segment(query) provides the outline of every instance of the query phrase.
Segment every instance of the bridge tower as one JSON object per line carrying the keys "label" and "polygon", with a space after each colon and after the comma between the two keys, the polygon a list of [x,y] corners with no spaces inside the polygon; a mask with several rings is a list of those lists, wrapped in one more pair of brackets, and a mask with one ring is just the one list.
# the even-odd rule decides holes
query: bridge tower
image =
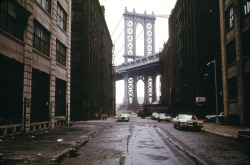
{"label": "bridge tower", "polygon": [[[137,24],[141,24],[143,26],[144,34],[144,57],[151,56],[155,54],[155,22],[156,18],[153,12],[150,16],[145,12],[142,14],[136,13],[134,8],[133,12],[128,12],[126,7],[123,15],[125,23],[125,29],[124,62],[125,66],[129,61],[138,59],[143,57],[136,54],[136,30]],[[139,104],[137,98],[137,82],[141,79],[144,83],[145,90],[144,95],[144,104],[148,104],[148,103],[156,101],[156,74],[154,73],[145,72],[135,73],[131,73],[128,71],[123,73],[124,81],[124,96],[123,109],[127,109],[134,110],[142,109],[142,105]]]}
{"label": "bridge tower", "polygon": [[144,31],[144,56],[155,54],[155,22],[156,18],[153,12],[152,11],[152,15],[148,15],[145,10],[144,14],[135,13],[135,9],[133,9],[133,12],[128,12],[126,7],[123,16],[124,16],[125,26],[125,51],[124,53],[125,63],[127,63],[129,58],[130,59],[134,60],[139,57],[136,54],[136,28],[138,23],[142,24]]}

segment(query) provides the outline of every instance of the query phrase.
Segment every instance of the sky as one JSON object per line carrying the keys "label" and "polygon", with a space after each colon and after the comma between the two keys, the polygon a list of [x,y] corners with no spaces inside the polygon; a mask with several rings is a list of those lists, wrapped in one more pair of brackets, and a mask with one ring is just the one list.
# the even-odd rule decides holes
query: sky
{"label": "sky", "polygon": [[[133,12],[134,9],[136,13],[144,14],[145,10],[149,16],[153,11],[155,15],[170,15],[171,11],[174,7],[176,0],[99,0],[100,4],[105,7],[105,17],[106,21],[114,46],[114,52],[115,58],[114,62],[116,66],[122,64],[124,61],[123,54],[124,56],[124,21],[123,14],[126,6],[128,11],[129,12]],[[155,26],[155,52],[157,53],[161,51],[163,47],[164,42],[168,41],[168,19],[159,17],[156,17]],[[136,44],[137,50],[136,54],[142,54],[144,50],[143,49],[143,43],[144,37],[143,39],[142,25],[138,25],[136,32],[137,36],[137,40]],[[122,80],[116,82],[116,103],[122,103],[124,95],[124,81]],[[144,84],[139,81],[137,85],[138,92],[137,93],[138,97],[142,97],[144,94],[143,90]],[[158,77],[157,86],[157,92],[158,98],[160,93],[159,84],[159,78]]]}

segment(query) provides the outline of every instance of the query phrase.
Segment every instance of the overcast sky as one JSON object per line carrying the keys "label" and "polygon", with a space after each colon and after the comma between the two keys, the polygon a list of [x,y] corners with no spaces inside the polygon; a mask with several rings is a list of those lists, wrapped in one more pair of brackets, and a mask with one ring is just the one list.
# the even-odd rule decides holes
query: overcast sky
{"label": "overcast sky", "polygon": [[[126,6],[129,12],[133,12],[134,8],[136,13],[144,14],[145,10],[147,14],[152,14],[153,11],[155,15],[170,15],[171,11],[174,7],[176,0],[99,0],[101,5],[104,5],[105,9],[105,17],[114,46],[115,61],[115,65],[123,64],[124,60],[123,56],[124,54],[124,21],[123,14]],[[161,51],[163,47],[164,42],[166,42],[168,38],[168,19],[159,17],[156,17],[155,26],[155,49],[156,53]],[[140,24],[137,28],[136,33],[138,38],[136,43],[137,49],[137,54],[142,54],[144,50],[143,49],[143,32],[139,35],[142,30],[142,26]],[[124,94],[123,81],[118,81],[116,84],[116,102],[120,104],[123,100]],[[143,85],[139,83],[140,88],[138,90],[138,96],[143,96]],[[158,93],[159,95],[159,90]]]}

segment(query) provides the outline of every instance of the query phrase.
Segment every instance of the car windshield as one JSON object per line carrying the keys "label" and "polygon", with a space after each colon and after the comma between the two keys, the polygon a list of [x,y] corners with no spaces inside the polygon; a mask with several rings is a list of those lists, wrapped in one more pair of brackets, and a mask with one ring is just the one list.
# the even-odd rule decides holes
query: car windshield
{"label": "car windshield", "polygon": [[119,116],[124,117],[128,117],[128,114],[122,114]]}
{"label": "car windshield", "polygon": [[159,114],[160,117],[164,117],[165,115],[166,114],[161,114],[163,113]]}
{"label": "car windshield", "polygon": [[196,120],[198,119],[194,116],[190,115],[179,115],[179,119],[189,119],[187,120],[191,119]]}

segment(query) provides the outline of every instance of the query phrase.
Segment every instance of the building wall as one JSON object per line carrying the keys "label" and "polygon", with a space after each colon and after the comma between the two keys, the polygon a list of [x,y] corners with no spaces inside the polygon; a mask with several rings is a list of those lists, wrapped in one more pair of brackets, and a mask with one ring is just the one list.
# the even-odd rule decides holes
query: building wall
{"label": "building wall", "polygon": [[72,83],[71,89],[72,109],[71,114],[72,120],[87,120],[95,118],[95,114],[103,114],[114,115],[114,73],[112,69],[112,41],[104,17],[104,8],[100,6],[99,1],[95,0],[91,0],[83,1],[79,0],[77,1],[73,1],[72,8],[73,15],[72,24],[72,75],[71,79]]}
{"label": "building wall", "polygon": [[[44,7],[37,1],[26,0],[26,1],[13,0],[8,2],[14,5],[14,14],[10,13],[14,19],[22,28],[23,34],[19,38],[14,33],[4,27],[5,23],[1,22],[0,33],[0,56],[6,60],[9,61],[13,60],[23,66],[22,75],[23,73],[22,82],[23,86],[22,99],[22,105],[18,109],[22,113],[21,122],[18,122],[19,125],[14,125],[11,118],[5,118],[1,116],[7,123],[0,125],[1,135],[4,136],[15,133],[19,131],[24,131],[28,132],[57,127],[69,123],[70,115],[66,115],[70,113],[70,61],[71,47],[70,43],[71,33],[71,1],[67,0],[59,1],[55,0],[51,0],[50,5],[51,9],[46,11]],[[65,92],[63,105],[64,111],[66,111],[64,116],[56,116],[55,113],[56,87],[56,78],[64,81],[66,85],[62,88]],[[44,54],[45,47],[42,49],[34,47],[35,37],[35,29],[36,24],[44,32],[49,35],[48,38],[48,48],[45,49],[48,54]],[[59,3],[67,16],[66,23],[66,30],[63,30],[57,23],[57,6]],[[56,54],[57,50],[56,45],[56,41],[60,41],[64,46],[66,50],[65,55],[65,65],[61,65],[56,58]],[[45,85],[43,87],[39,86],[39,76],[33,75],[33,71],[48,78]],[[7,14],[4,10],[3,3],[1,3],[1,14]],[[40,97],[45,100],[39,100],[41,90],[46,94]],[[44,114],[44,119],[39,118],[38,113]],[[42,109],[34,105],[42,105],[46,110]],[[8,83],[6,79],[1,80],[1,82]],[[7,99],[12,99],[6,94]],[[39,38],[44,37],[44,33]],[[33,119],[32,116],[38,116]]]}
{"label": "building wall", "polygon": [[[164,49],[161,56],[162,61],[161,64],[162,68],[161,85],[162,87],[161,92],[162,94],[161,101],[168,103],[172,111],[172,115],[175,115],[179,113],[191,113],[195,114],[199,117],[203,117],[207,114],[216,114],[215,99],[215,83],[213,66],[208,67],[207,63],[215,59],[217,63],[217,67],[216,71],[217,75],[217,79],[218,91],[221,91],[220,47],[219,28],[219,10],[217,1],[212,2],[208,0],[204,1],[200,1],[196,0],[191,2],[187,0],[182,1],[178,0],[169,18],[169,37],[168,42],[164,44]],[[206,97],[206,102],[202,103],[196,103],[196,97]],[[221,99],[221,95],[218,95],[219,105],[219,111],[223,111],[222,103]]]}
{"label": "building wall", "polygon": [[[249,51],[250,43],[249,39],[250,27],[249,1],[233,0],[219,0],[220,12],[220,21],[221,43],[222,68],[223,88],[223,96],[224,108],[226,119],[227,124],[240,124],[249,125],[249,81],[250,63],[249,59],[250,55]],[[231,22],[232,26],[230,27],[228,23],[230,19],[227,15],[228,11],[232,8],[233,10],[233,18]],[[246,11],[243,10],[245,6]]]}

